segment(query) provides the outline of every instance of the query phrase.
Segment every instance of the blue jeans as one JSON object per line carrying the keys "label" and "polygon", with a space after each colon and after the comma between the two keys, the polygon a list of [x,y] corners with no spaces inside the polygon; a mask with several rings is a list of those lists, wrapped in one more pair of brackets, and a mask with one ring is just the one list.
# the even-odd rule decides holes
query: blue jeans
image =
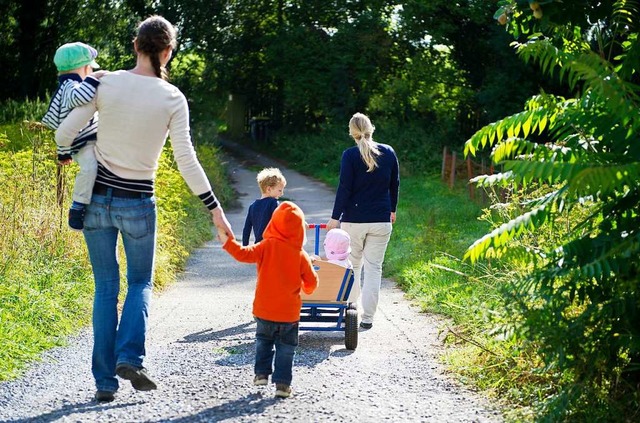
{"label": "blue jeans", "polygon": [[[290,385],[292,380],[292,372],[295,349],[298,345],[299,322],[287,323],[274,322],[262,319],[256,317],[257,326],[256,333],[256,354],[254,372],[258,375],[272,375],[272,382],[278,384],[283,384]],[[275,361],[274,358],[274,345],[275,347]]]}
{"label": "blue jeans", "polygon": [[[95,292],[93,308],[93,321],[94,343],[92,359],[92,371],[98,390],[115,391],[119,388],[115,373],[116,364],[127,363],[141,368],[145,353],[145,339],[149,307],[153,284],[152,280],[156,239],[156,209],[155,198],[128,198],[112,197],[110,189],[106,195],[93,194],[91,203],[87,206],[84,223],[84,235],[87,246],[95,280]],[[128,288],[119,324],[117,306],[120,287],[120,271],[117,255],[117,238],[121,234],[127,262],[127,278]]]}

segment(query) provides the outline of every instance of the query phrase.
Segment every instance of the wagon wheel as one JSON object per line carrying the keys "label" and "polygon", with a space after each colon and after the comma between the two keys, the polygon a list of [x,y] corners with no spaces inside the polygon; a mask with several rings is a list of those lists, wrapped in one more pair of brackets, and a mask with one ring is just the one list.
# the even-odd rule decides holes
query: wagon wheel
{"label": "wagon wheel", "polygon": [[345,345],[348,350],[355,350],[357,346],[358,340],[358,317],[357,310],[352,308],[348,308],[346,312],[345,325]]}

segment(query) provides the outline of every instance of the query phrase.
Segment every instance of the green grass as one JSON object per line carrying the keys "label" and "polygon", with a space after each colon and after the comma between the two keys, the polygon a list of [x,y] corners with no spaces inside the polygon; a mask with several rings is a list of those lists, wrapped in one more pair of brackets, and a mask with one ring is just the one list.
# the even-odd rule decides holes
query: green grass
{"label": "green grass", "polygon": [[[67,337],[90,322],[93,287],[93,278],[82,235],[68,230],[66,220],[77,165],[58,168],[55,162],[55,150],[52,132],[30,123],[3,124],[0,134],[0,185],[4,188],[0,193],[0,219],[3,223],[3,235],[0,239],[0,382],[20,375],[30,361],[38,359],[44,350],[64,343]],[[175,280],[177,274],[182,269],[191,250],[212,237],[210,214],[205,209],[200,200],[190,192],[173,161],[170,148],[165,148],[157,175],[158,235],[154,281],[157,290],[161,290]],[[217,150],[211,143],[215,132],[202,124],[197,131],[199,138],[198,155],[221,202],[227,205],[233,195]],[[127,291],[124,273],[124,255],[120,247],[123,291]]]}

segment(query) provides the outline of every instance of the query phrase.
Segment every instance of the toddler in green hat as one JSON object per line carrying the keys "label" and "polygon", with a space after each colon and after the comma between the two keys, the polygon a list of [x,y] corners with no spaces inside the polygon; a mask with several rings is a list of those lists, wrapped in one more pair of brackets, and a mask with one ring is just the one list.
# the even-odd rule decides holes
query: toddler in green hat
{"label": "toddler in green hat", "polygon": [[[92,71],[100,67],[95,60],[98,54],[96,49],[86,44],[79,42],[65,44],[58,48],[54,56],[54,62],[58,71],[58,86],[51,100],[47,111],[42,120],[43,123],[52,129],[56,130],[73,108],[84,105],[92,101],[99,85],[99,79],[107,72],[103,71]],[[75,230],[82,230],[86,205],[90,203],[93,187],[97,172],[97,163],[93,147],[97,138],[98,115],[96,113],[87,124],[85,128],[80,131],[70,147],[57,146],[58,164],[65,165],[70,164],[73,159],[78,163],[80,169],[77,175],[72,198],[73,202],[69,214],[69,226]]]}

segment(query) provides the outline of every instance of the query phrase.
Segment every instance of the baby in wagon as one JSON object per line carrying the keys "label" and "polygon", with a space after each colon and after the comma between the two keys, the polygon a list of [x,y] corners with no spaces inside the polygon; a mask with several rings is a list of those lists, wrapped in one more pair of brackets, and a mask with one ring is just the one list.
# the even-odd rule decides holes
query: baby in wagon
{"label": "baby in wagon", "polygon": [[338,228],[334,228],[327,232],[323,246],[324,247],[325,259],[315,255],[311,257],[316,260],[326,260],[331,263],[337,264],[346,268],[352,268],[352,265],[349,259],[349,254],[351,251],[349,234],[345,231]]}

